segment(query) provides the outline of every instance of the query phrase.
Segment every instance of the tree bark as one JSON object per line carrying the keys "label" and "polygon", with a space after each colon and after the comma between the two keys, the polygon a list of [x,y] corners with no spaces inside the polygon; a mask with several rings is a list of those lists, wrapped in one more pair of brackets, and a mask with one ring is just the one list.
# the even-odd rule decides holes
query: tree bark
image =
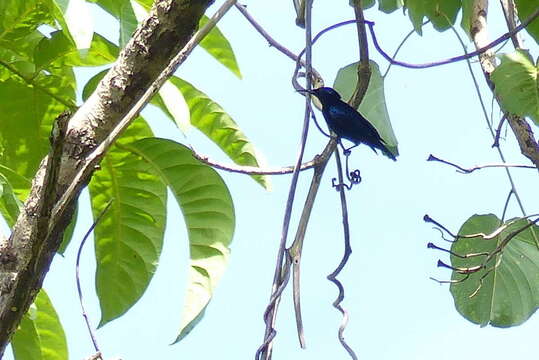
{"label": "tree bark", "polygon": [[200,18],[214,0],[156,0],[148,18],[140,25],[114,65],[100,83],[96,90],[71,118],[64,123],[60,115],[56,125],[60,127],[60,135],[53,140],[51,152],[42,162],[33,181],[31,190],[9,239],[0,240],[0,359],[17,327],[42,285],[43,279],[58,248],[64,231],[71,219],[74,204],[81,190],[89,180],[93,171],[85,172],[81,182],[77,183],[75,199],[62,211],[55,216],[57,202],[81,171],[83,165],[89,162],[97,164],[100,158],[91,158],[92,151],[102,144],[124,116],[142,96],[173,58],[189,41],[197,29]]}
{"label": "tree bark", "polygon": [[[513,114],[507,114],[507,119],[520,147],[521,153],[525,156],[539,169],[539,144],[534,135],[532,129],[525,118],[517,116]],[[480,49],[488,44],[489,40],[487,28],[487,18],[488,0],[475,0],[473,4],[471,31],[472,38],[474,42],[476,49]],[[487,83],[494,94],[494,85],[490,78],[492,73],[496,67],[494,54],[491,49],[479,55],[480,64]],[[515,36],[512,41],[520,48],[520,45],[517,37]]]}

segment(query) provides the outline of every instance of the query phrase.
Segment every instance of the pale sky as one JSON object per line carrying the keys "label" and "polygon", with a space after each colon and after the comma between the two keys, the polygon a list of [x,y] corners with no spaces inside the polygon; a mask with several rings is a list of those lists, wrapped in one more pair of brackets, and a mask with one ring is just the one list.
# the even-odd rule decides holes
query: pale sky
{"label": "pale sky", "polygon": [[[450,271],[436,268],[438,258],[449,260],[444,254],[425,248],[429,241],[445,246],[437,231],[421,220],[426,213],[456,232],[470,215],[494,213],[500,216],[509,186],[503,170],[486,170],[463,176],[443,164],[426,162],[429,153],[465,166],[499,162],[465,62],[430,69],[414,70],[393,67],[386,79],[385,90],[389,112],[401,153],[396,163],[363,146],[353,151],[352,165],[361,170],[363,182],[347,193],[354,254],[340,278],[346,289],[345,303],[351,319],[344,336],[362,360],[478,359],[536,359],[535,337],[539,330],[539,320],[534,316],[522,326],[506,329],[480,328],[457,314],[448,287],[438,285],[428,277],[450,278]],[[201,323],[181,343],[171,346],[179,327],[187,267],[187,237],[177,205],[171,203],[164,247],[160,265],[145,295],[129,312],[96,332],[106,359],[116,356],[126,359],[252,359],[265,331],[262,316],[268,300],[290,176],[272,177],[273,191],[268,193],[247,176],[220,172],[230,189],[236,209],[236,229],[229,266]],[[218,102],[235,120],[271,166],[286,166],[295,163],[303,117],[304,100],[289,84],[295,64],[266,43],[234,8],[218,24],[234,48],[244,78],[239,80],[201,49],[197,49],[177,73]],[[348,359],[336,337],[341,316],[331,305],[337,294],[336,287],[325,279],[342,257],[342,234],[338,194],[331,186],[331,178],[337,176],[333,158],[322,182],[305,243],[302,268],[302,302],[307,350],[298,348],[290,289],[285,292],[279,311],[274,359]],[[91,223],[87,195],[83,194],[76,233],[65,258],[56,257],[45,284],[67,334],[71,359],[82,359],[94,353],[79,308],[74,279],[74,264],[77,245]],[[248,9],[272,36],[297,54],[303,47],[303,31],[295,25],[292,1],[248,2]],[[338,69],[359,59],[353,25],[328,34],[314,47],[313,64],[330,86]],[[451,30],[440,34],[427,25],[422,38],[414,34],[399,54],[399,59],[408,62],[430,62],[463,53]],[[413,26],[400,10],[388,16],[370,8],[365,18],[375,21],[378,38],[385,50],[391,53]],[[216,147],[193,129],[185,139],[157,110],[144,111],[157,135],[190,144],[207,156],[229,162]],[[346,2],[315,1],[313,32],[334,23],[353,18],[353,10]],[[94,287],[93,243],[86,244],[81,272],[89,314],[94,325],[100,318]],[[525,170],[512,171],[528,212],[538,212],[537,172]],[[510,163],[526,163],[509,128],[502,148]],[[305,158],[310,159],[324,148],[327,139],[312,125]],[[98,10],[94,11],[97,31],[113,41],[117,38],[112,22]],[[312,172],[301,174],[293,220],[297,221]],[[491,95],[476,64],[475,68],[487,105],[491,104]],[[371,56],[384,72],[388,64],[371,47]],[[509,217],[521,215],[514,203],[509,210]],[[496,2],[492,22],[501,25]],[[216,1],[207,14],[212,14],[223,1]],[[88,79],[90,71],[80,72],[80,79]]]}

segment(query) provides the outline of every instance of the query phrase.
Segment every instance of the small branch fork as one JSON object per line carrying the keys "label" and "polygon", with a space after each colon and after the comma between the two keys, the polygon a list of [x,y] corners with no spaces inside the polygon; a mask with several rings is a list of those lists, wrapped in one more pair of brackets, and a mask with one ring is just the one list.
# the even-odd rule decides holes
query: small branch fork
{"label": "small branch fork", "polygon": [[[538,223],[539,221],[539,213],[515,219],[503,224],[489,234],[479,233],[464,235],[456,235],[451,232],[445,227],[427,215],[424,216],[424,221],[435,225],[438,230],[443,234],[444,232],[450,235],[454,239],[450,242],[456,242],[462,239],[470,239],[493,240],[500,237],[497,245],[491,252],[485,252],[461,254],[452,251],[438,246],[429,241],[426,248],[442,251],[461,259],[467,259],[480,257],[484,257],[480,264],[467,267],[457,267],[449,265],[438,259],[438,267],[442,267],[450,269],[459,274],[464,275],[464,277],[454,280],[439,280],[431,277],[431,279],[439,283],[461,283],[469,279],[471,274],[484,270],[486,271],[478,280],[478,287],[468,296],[471,298],[475,296],[481,288],[485,278],[501,264],[501,256],[505,248],[513,238],[522,232]],[[516,229],[504,236],[503,232],[516,223],[522,220],[527,220],[527,224]],[[489,268],[488,265],[495,259],[495,264]],[[532,222],[528,219],[534,217],[537,217]]]}
{"label": "small branch fork", "polygon": [[[343,308],[341,304],[344,299],[344,287],[337,277],[344,267],[352,253],[352,250],[350,240],[350,234],[346,196],[344,189],[345,188],[341,186],[336,189],[339,192],[341,203],[342,218],[344,234],[344,252],[342,260],[334,271],[326,277],[327,279],[336,285],[338,289],[338,295],[336,299],[333,303],[333,307],[337,309],[342,314],[342,318],[338,333],[338,337],[339,341],[343,347],[348,353],[353,360],[357,360],[358,358],[352,348],[348,345],[344,339],[344,331],[347,325],[349,318],[347,310]],[[335,156],[337,167],[337,172],[340,184],[344,183],[343,173],[340,156],[338,150],[335,148]]]}
{"label": "small branch fork", "polygon": [[488,168],[519,168],[532,169],[536,170],[537,168],[531,165],[515,164],[499,163],[501,164],[489,164],[479,165],[469,168],[465,168],[461,166],[451,162],[439,158],[431,154],[430,154],[426,161],[434,161],[442,163],[453,167],[457,169],[456,171],[463,174],[469,174],[477,170]]}

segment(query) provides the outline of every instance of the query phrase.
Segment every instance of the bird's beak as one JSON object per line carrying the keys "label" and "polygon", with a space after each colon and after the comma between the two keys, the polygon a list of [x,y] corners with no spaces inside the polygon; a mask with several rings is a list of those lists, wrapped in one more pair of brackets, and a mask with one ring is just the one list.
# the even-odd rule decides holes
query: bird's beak
{"label": "bird's beak", "polygon": [[302,93],[307,93],[312,94],[313,92],[312,90],[300,89],[298,90],[297,91],[297,92]]}

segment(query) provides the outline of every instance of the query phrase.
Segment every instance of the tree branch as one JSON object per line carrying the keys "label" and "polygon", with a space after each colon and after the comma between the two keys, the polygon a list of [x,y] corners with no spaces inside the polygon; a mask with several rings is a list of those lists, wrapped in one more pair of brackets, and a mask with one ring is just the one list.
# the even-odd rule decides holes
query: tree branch
{"label": "tree branch", "polygon": [[478,165],[470,168],[466,168],[462,167],[457,164],[439,158],[431,154],[430,154],[426,161],[435,161],[443,163],[453,167],[458,170],[456,171],[464,174],[468,174],[473,172],[477,170],[488,168],[517,168],[536,169],[535,166],[530,165],[516,164],[509,164],[505,163],[497,164],[492,164]]}
{"label": "tree branch", "polygon": [[354,0],[354,11],[356,19],[356,23],[358,38],[359,57],[360,61],[357,69],[358,81],[355,89],[349,103],[353,108],[357,109],[359,106],[367,91],[371,75],[367,37],[365,22],[362,6],[362,0]]}
{"label": "tree branch", "polygon": [[[144,95],[158,90],[159,85],[152,84],[166,68],[172,73],[180,62],[187,57],[196,43],[193,39],[200,39],[200,32],[193,36],[202,15],[213,0],[157,0],[148,17],[139,27],[120,55],[115,64],[99,84],[96,90],[69,121],[64,141],[57,180],[54,193],[64,195],[59,199],[45,197],[45,179],[47,175],[47,165],[52,153],[42,162],[33,182],[30,194],[13,229],[8,246],[4,243],[0,245],[3,254],[12,254],[11,261],[0,261],[0,282],[3,286],[0,290],[0,358],[17,326],[41,287],[45,275],[60,243],[64,229],[70,221],[74,202],[83,186],[88,182],[96,165],[119,133],[119,125],[126,127],[131,121],[126,115],[135,116],[146,103],[140,101]],[[54,206],[52,213],[47,219],[38,218],[42,208]],[[179,51],[181,56],[179,61],[169,68],[167,66]],[[48,231],[39,231],[39,223],[47,221]],[[134,115],[128,111],[138,105]],[[228,1],[230,6],[236,1]]]}
{"label": "tree branch", "polygon": [[[232,164],[226,165],[211,159],[208,156],[200,154],[191,149],[195,158],[200,161],[214,168],[234,173],[239,173],[249,175],[284,175],[293,173],[295,166],[289,166],[277,168],[265,168],[250,166],[244,166]],[[315,159],[302,163],[300,167],[300,171],[307,170],[317,166],[321,161],[320,156],[318,155],[313,158]]]}
{"label": "tree branch", "polygon": [[[236,4],[235,6],[238,10],[247,20],[255,29],[268,43],[272,47],[276,49],[292,60],[301,64],[301,66],[306,67],[305,61],[299,58],[305,53],[303,51],[299,56],[295,54],[290,50],[278,42],[258,23],[248,11],[246,6],[242,4]],[[311,64],[311,69],[313,76],[317,79],[322,79],[321,75],[314,69]]]}
{"label": "tree branch", "polygon": [[[536,140],[531,128],[524,118],[512,114],[508,114],[507,119],[514,134],[519,144],[522,154],[525,156],[539,169],[539,144]],[[471,32],[472,38],[475,45],[478,50],[485,48],[488,44],[487,17],[488,0],[475,0],[473,4]],[[480,64],[487,84],[494,93],[494,85],[490,77],[496,66],[493,53],[489,51],[479,53]],[[510,37],[517,33],[515,30],[530,22],[529,19],[518,27],[509,30]],[[537,17],[539,14],[539,9],[529,18]],[[507,25],[512,26],[509,20]]]}

